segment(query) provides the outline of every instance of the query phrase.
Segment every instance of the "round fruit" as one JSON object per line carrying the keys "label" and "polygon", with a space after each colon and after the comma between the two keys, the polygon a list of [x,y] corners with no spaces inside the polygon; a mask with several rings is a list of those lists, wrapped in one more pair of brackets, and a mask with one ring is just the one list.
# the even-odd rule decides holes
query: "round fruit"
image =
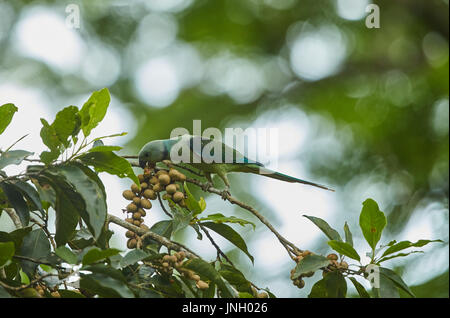
{"label": "round fruit", "polygon": [[142,215],[138,212],[134,212],[136,213],[133,213],[133,219],[138,220],[140,220],[141,216]]}
{"label": "round fruit", "polygon": [[131,185],[131,190],[135,193],[139,193],[140,191],[139,187],[134,183]]}
{"label": "round fruit", "polygon": [[141,204],[142,208],[147,209],[151,209],[152,205],[150,201],[146,199],[141,199]]}
{"label": "round fruit", "polygon": [[142,225],[141,223],[139,227],[145,230],[149,230],[149,227],[146,225],[142,223]]}
{"label": "round fruit", "polygon": [[163,188],[161,184],[159,183],[158,183],[153,186],[153,190],[156,192],[159,192],[163,190]]}
{"label": "round fruit", "polygon": [[148,188],[148,184],[146,182],[142,182],[141,185],[141,189],[145,189]]}
{"label": "round fruit", "polygon": [[169,261],[171,257],[170,255],[164,255],[163,260],[163,261],[168,262],[169,262]]}
{"label": "round fruit", "polygon": [[184,194],[181,192],[178,191],[174,193],[173,196],[173,201],[176,202],[180,202],[183,198],[184,200]]}
{"label": "round fruit", "polygon": [[348,267],[348,263],[344,261],[342,261],[340,265],[342,268],[347,269]]}
{"label": "round fruit", "polygon": [[135,226],[140,226],[141,222],[140,220],[134,220],[133,223]]}
{"label": "round fruit", "polygon": [[332,260],[338,260],[338,256],[336,254],[332,253],[332,254],[327,255],[327,259]]}
{"label": "round fruit", "polygon": [[170,178],[168,174],[161,174],[158,178],[160,184],[164,186],[168,185],[170,182]]}
{"label": "round fruit", "polygon": [[130,190],[124,190],[122,194],[124,198],[128,200],[132,200],[135,196],[135,194]]}
{"label": "round fruit", "polygon": [[144,209],[140,208],[139,208],[137,213],[140,213],[141,215],[141,217],[145,217],[146,215],[146,213]]}
{"label": "round fruit", "polygon": [[138,206],[140,205],[141,201],[142,200],[138,197],[134,197],[133,199],[133,203]]}
{"label": "round fruit", "polygon": [[133,238],[134,239],[129,239],[127,242],[127,247],[130,249],[136,248],[137,244],[137,240]]}
{"label": "round fruit", "polygon": [[259,293],[257,294],[257,298],[268,298],[268,294],[264,292]]}
{"label": "round fruit", "polygon": [[165,193],[162,197],[163,201],[164,200],[172,199],[172,195],[171,195],[167,193]]}
{"label": "round fruit", "polygon": [[154,190],[150,189],[146,189],[143,194],[144,197],[151,200],[155,200],[157,197],[157,196]]}
{"label": "round fruit", "polygon": [[173,168],[172,167],[169,171],[169,174],[170,178],[174,180],[178,180],[178,174],[179,174],[178,170],[177,170]]}
{"label": "round fruit", "polygon": [[134,203],[129,203],[131,204],[128,204],[126,208],[128,212],[136,212],[138,208]]}
{"label": "round fruit", "polygon": [[170,184],[166,186],[166,192],[169,194],[174,194],[177,190],[177,188],[175,184]]}
{"label": "round fruit", "polygon": [[196,281],[196,282],[200,281],[200,276],[196,274],[194,274],[193,276],[192,274],[192,279]]}
{"label": "round fruit", "polygon": [[131,231],[127,231],[125,235],[127,238],[133,238],[135,235],[135,233]]}
{"label": "round fruit", "polygon": [[159,183],[158,178],[154,176],[148,181],[153,185],[154,185],[158,183]]}
{"label": "round fruit", "polygon": [[133,223],[133,219],[131,218],[127,218],[124,220],[128,223]]}
{"label": "round fruit", "polygon": [[208,289],[209,287],[208,283],[205,282],[201,280],[199,280],[196,284],[197,288],[202,289]]}

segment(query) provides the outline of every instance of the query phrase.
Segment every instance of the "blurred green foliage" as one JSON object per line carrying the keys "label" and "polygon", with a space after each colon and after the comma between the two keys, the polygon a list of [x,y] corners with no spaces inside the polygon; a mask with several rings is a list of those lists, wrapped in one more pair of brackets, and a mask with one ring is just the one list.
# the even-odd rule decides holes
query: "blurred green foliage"
{"label": "blurred green foliage", "polygon": [[[345,20],[337,14],[336,1],[284,0],[279,2],[267,0],[208,0],[189,1],[184,9],[161,12],[142,1],[131,3],[123,1],[70,1],[81,6],[82,28],[78,31],[83,40],[105,45],[115,50],[121,69],[120,74],[109,87],[111,94],[134,114],[137,134],[127,145],[129,152],[136,152],[148,140],[166,138],[173,127],[192,127],[192,119],[201,119],[203,127],[223,128],[235,122],[251,122],[272,110],[283,110],[285,105],[300,109],[309,116],[321,115],[330,126],[314,129],[308,137],[320,139],[332,133],[343,146],[340,154],[330,152],[328,147],[309,147],[299,158],[313,174],[341,188],[339,199],[342,206],[352,198],[357,187],[350,188],[351,181],[371,176],[387,184],[400,180],[400,187],[388,187],[390,201],[383,204],[390,226],[387,230],[394,234],[417,210],[424,209],[424,203],[436,203],[448,211],[448,163],[449,159],[448,106],[449,71],[448,44],[449,30],[448,1],[439,0],[425,1],[420,0],[376,1],[381,11],[381,29],[367,29],[363,19]],[[134,77],[140,63],[153,53],[137,41],[141,22],[150,14],[156,14],[175,24],[177,41],[196,49],[204,61],[225,53],[252,62],[259,68],[269,59],[280,58],[286,69],[278,67],[276,72],[262,72],[264,84],[255,98],[242,102],[226,92],[206,93],[204,87],[214,80],[207,76],[182,88],[176,98],[166,107],[157,107],[145,101],[137,91]],[[63,73],[40,60],[17,54],[13,47],[13,30],[23,13],[32,7],[43,6],[62,14],[67,3],[53,1],[16,1],[6,1],[9,25],[3,26],[3,34],[0,38],[0,70],[2,75],[9,74],[8,78],[45,91],[54,102],[69,101],[75,96],[88,93],[103,86],[93,84],[84,77],[82,72]],[[289,39],[309,30],[331,25],[338,29],[346,46],[346,56],[336,73],[316,81],[305,80],[295,74],[289,62]],[[414,290],[419,295],[448,296],[448,270],[443,284],[440,276]],[[448,241],[448,233],[436,233],[436,237]],[[350,134],[350,138],[338,139],[342,130]],[[160,54],[173,53],[177,47],[170,47]],[[150,41],[152,28],[143,31]],[[407,187],[406,195],[394,195],[402,190]],[[279,85],[268,85],[272,79]],[[257,199],[249,197],[247,201],[252,202]],[[188,69],[193,74],[197,69]]]}

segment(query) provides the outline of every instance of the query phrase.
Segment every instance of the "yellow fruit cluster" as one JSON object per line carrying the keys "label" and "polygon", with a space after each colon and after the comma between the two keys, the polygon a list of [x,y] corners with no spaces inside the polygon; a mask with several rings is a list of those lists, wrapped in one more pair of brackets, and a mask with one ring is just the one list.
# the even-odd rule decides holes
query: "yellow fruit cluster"
{"label": "yellow fruit cluster", "polygon": [[323,270],[323,271],[322,275],[325,276],[325,274],[331,271],[339,270],[339,269],[343,270],[348,269],[348,263],[344,261],[339,262],[338,260],[338,256],[336,254],[332,253],[326,256],[331,262],[331,264],[327,266],[327,268]]}
{"label": "yellow fruit cluster", "polygon": [[[186,176],[177,170],[172,168],[168,171],[164,170],[160,170],[156,172],[153,168],[146,167],[143,174],[139,174],[140,188],[137,184],[132,184],[130,189],[124,191],[122,195],[126,199],[132,201],[126,206],[127,217],[124,221],[147,230],[149,228],[144,223],[143,217],[147,216],[145,210],[149,210],[153,207],[151,201],[158,199],[158,193],[165,191],[166,192],[163,196],[163,199],[170,199],[184,208],[186,205],[184,199],[184,193],[180,191],[181,187],[179,183],[175,182],[183,182],[186,180]],[[132,231],[126,231],[126,236],[128,239],[127,246],[130,250],[137,247],[138,239],[137,234]]]}

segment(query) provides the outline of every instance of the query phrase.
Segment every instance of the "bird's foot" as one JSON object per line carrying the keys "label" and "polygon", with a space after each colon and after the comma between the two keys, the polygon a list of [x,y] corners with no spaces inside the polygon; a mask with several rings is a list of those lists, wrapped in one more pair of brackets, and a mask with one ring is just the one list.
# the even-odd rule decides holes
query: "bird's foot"
{"label": "bird's foot", "polygon": [[231,194],[229,190],[229,188],[227,188],[221,192],[221,196],[223,200],[227,200],[228,198],[229,196],[230,198]]}
{"label": "bird's foot", "polygon": [[213,183],[211,182],[207,182],[203,184],[202,187],[201,187],[204,192],[207,192],[210,187],[213,187]]}

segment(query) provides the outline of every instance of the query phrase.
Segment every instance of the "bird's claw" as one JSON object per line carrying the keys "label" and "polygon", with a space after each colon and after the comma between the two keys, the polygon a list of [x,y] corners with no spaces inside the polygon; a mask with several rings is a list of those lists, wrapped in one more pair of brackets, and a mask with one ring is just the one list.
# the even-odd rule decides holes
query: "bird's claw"
{"label": "bird's claw", "polygon": [[222,199],[224,200],[228,199],[229,196],[230,198],[231,194],[229,190],[229,189],[226,189],[222,191],[221,194]]}
{"label": "bird's claw", "polygon": [[207,183],[204,183],[201,187],[204,192],[207,192],[209,188],[213,186],[214,185],[210,182],[205,182]]}

